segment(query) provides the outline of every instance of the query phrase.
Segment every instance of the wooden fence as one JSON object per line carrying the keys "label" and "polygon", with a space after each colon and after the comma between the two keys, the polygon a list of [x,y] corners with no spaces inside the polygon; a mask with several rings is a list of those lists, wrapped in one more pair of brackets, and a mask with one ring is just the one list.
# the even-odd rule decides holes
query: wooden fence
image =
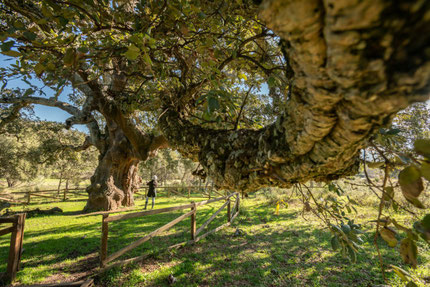
{"label": "wooden fence", "polygon": [[[0,201],[5,201],[14,204],[29,204],[41,201],[66,201],[72,199],[78,199],[87,200],[87,193],[85,188],[64,188],[66,189],[37,190],[19,191],[7,193],[0,193]],[[158,192],[162,191],[166,192],[166,196],[170,197],[171,195],[182,196],[190,198],[192,190],[196,190],[205,197],[211,198],[213,194],[214,194],[223,196],[218,192],[214,190],[210,190],[197,186],[161,186],[157,188]],[[141,187],[136,194],[146,194],[147,187]]]}
{"label": "wooden fence", "polygon": [[5,281],[12,281],[15,279],[17,271],[19,270],[19,266],[22,250],[24,231],[24,227],[26,215],[25,213],[21,213],[13,216],[7,217],[0,217],[0,224],[8,223],[12,223],[12,226],[7,227],[0,230],[0,236],[5,235],[11,232],[11,237],[9,254]]}
{"label": "wooden fence", "polygon": [[45,190],[33,190],[21,191],[6,193],[0,193],[0,200],[5,201],[16,204],[29,204],[34,203],[37,199],[41,199],[53,201],[64,201],[69,200],[71,196],[75,198],[83,198],[87,196],[87,194],[84,188],[76,188],[72,189],[65,189],[57,190],[59,189]]}
{"label": "wooden fence", "polygon": [[[238,193],[234,193],[227,196],[212,199],[198,202],[192,202],[189,204],[182,205],[159,209],[109,216],[109,213],[103,214],[102,223],[101,249],[100,252],[100,266],[105,267],[111,262],[118,258],[129,251],[137,247],[152,238],[167,230],[191,215],[190,238],[191,240],[172,246],[170,248],[190,243],[194,243],[219,230],[231,224],[231,223],[239,213],[240,198]],[[109,223],[110,222],[125,220],[151,215],[174,211],[177,210],[183,210],[186,209],[192,209],[154,231],[123,248],[109,255],[108,254],[108,245]],[[197,207],[219,201],[226,200],[226,202],[205,222],[198,228],[196,228]],[[224,224],[199,236],[199,235],[208,225],[226,206],[227,208],[227,223]],[[139,261],[144,258],[145,255],[122,261],[127,263]],[[233,208],[231,208],[232,197],[235,197]]]}
{"label": "wooden fence", "polygon": [[[218,194],[216,195],[225,196],[212,189],[210,189],[200,186],[182,186],[178,185],[180,186],[160,186],[156,187],[157,193],[161,191],[165,192],[167,197],[169,197],[173,195],[181,196],[190,198],[191,197],[191,193],[193,190],[196,191],[201,194],[205,197],[211,198],[213,193]],[[148,187],[141,187],[140,189],[139,187],[137,194],[143,194],[147,192]]]}

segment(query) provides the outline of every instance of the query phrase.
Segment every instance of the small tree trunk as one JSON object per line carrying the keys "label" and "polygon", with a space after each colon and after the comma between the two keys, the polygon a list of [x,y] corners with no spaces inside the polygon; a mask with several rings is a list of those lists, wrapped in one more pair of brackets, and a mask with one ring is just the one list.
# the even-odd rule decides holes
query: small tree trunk
{"label": "small tree trunk", "polygon": [[10,188],[14,186],[16,182],[13,180],[9,178],[6,178],[7,182],[7,186]]}
{"label": "small tree trunk", "polygon": [[69,179],[67,179],[66,182],[64,193],[64,201],[66,197],[67,192],[68,194],[69,183]]}
{"label": "small tree trunk", "polygon": [[64,169],[62,167],[60,174],[59,182],[57,190],[57,196],[61,195],[60,194],[61,185],[62,181],[63,173]]}

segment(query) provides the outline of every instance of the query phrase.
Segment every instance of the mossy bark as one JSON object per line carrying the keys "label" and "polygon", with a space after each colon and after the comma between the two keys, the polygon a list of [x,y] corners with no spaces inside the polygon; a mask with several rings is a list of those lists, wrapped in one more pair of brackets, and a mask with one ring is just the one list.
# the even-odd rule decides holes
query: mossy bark
{"label": "mossy bark", "polygon": [[99,163],[94,174],[91,178],[91,184],[87,189],[89,197],[84,211],[103,210],[113,210],[123,206],[134,206],[134,201],[133,196],[139,186],[141,180],[138,174],[138,164],[140,160],[133,151],[134,149],[126,137],[121,129],[111,122],[109,129],[109,136],[104,148],[105,152],[100,154],[99,159]]}
{"label": "mossy bark", "polygon": [[290,92],[283,102],[282,113],[275,123],[259,130],[212,130],[193,125],[180,110],[170,109],[160,118],[160,125],[168,139],[170,145],[176,148],[183,154],[200,162],[208,176],[214,179],[218,187],[222,188],[249,191],[272,185],[287,187],[297,182],[316,181],[328,181],[357,172],[360,151],[379,128],[389,124],[395,113],[414,102],[427,100],[430,88],[430,2],[422,0],[403,2],[375,0],[352,1],[342,0],[283,0],[263,1],[259,17],[281,37],[291,70],[289,74]]}

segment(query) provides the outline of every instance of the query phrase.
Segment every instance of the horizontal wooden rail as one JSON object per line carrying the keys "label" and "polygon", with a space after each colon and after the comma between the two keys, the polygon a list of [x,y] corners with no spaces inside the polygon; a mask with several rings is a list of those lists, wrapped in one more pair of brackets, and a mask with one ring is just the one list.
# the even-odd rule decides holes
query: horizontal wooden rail
{"label": "horizontal wooden rail", "polygon": [[59,197],[57,196],[52,196],[44,195],[37,193],[31,193],[32,196],[39,197],[47,198],[56,199]]}
{"label": "horizontal wooden rail", "polygon": [[229,200],[231,199],[228,199],[211,217],[198,228],[196,232],[196,236],[211,222],[212,222],[217,215],[229,204]]}
{"label": "horizontal wooden rail", "polygon": [[133,218],[162,213],[190,208],[193,205],[189,204],[185,204],[187,205],[183,205],[165,208],[157,209],[150,210],[132,213],[117,215],[106,218],[105,222],[111,222],[120,220],[124,220]]}
{"label": "horizontal wooden rail", "polygon": [[[189,204],[182,205],[159,209],[109,216],[109,213],[112,213],[116,211],[93,213],[95,214],[103,214],[102,225],[102,232],[100,256],[100,264],[103,269],[108,268],[107,264],[118,258],[127,252],[139,246],[145,242],[165,231],[189,216],[191,216],[191,240],[180,244],[176,244],[175,246],[182,246],[185,244],[196,242],[212,233],[217,231],[231,224],[234,219],[238,214],[239,198],[239,193],[232,193],[230,195]],[[119,250],[108,256],[107,248],[108,244],[109,222],[117,221],[157,214],[178,210],[183,210],[189,208],[192,210],[180,216],[145,236],[133,242],[127,246]],[[197,207],[219,201],[223,200],[227,201],[205,222],[202,225],[197,231],[196,229],[196,221]],[[196,236],[205,229],[226,206],[228,206],[227,216],[228,222],[198,237]],[[233,212],[237,210],[237,212],[231,217],[231,196],[236,196]],[[144,255],[132,259],[128,259],[122,262],[138,260],[143,260]],[[115,264],[111,264],[110,267]]]}
{"label": "horizontal wooden rail", "polygon": [[[166,189],[170,188],[177,189],[181,188],[188,189],[196,189],[201,187],[198,186],[158,186],[155,188],[160,189]],[[141,188],[137,188],[140,189],[148,189],[148,187],[139,187]]]}
{"label": "horizontal wooden rail", "polygon": [[202,235],[198,237],[194,240],[194,243],[197,242],[202,239],[213,233],[215,233],[215,232],[220,230],[227,226],[228,226],[232,223],[230,222],[228,222],[214,229],[209,231]]}
{"label": "horizontal wooden rail", "polygon": [[8,217],[0,217],[0,223],[15,223],[17,220],[18,219],[14,216],[10,216]]}
{"label": "horizontal wooden rail", "polygon": [[232,223],[233,221],[237,216],[239,213],[239,211],[238,211],[232,216],[231,221]]}
{"label": "horizontal wooden rail", "polygon": [[[27,191],[11,192],[14,194],[26,194],[30,192],[31,194],[35,193],[52,192],[58,192],[58,189],[54,189],[50,190],[35,190]],[[83,188],[70,188],[66,191],[77,191],[81,190],[84,191],[87,189]],[[59,190],[62,191],[66,190],[66,189],[63,188]]]}
{"label": "horizontal wooden rail", "polygon": [[14,203],[18,202],[14,199],[16,198],[11,197],[11,198],[4,197],[0,197],[0,200],[9,202]]}
{"label": "horizontal wooden rail", "polygon": [[167,230],[187,217],[191,215],[194,211],[190,211],[190,212],[184,214],[180,216],[174,220],[168,223],[154,231],[150,233],[144,237],[119,250],[111,255],[107,257],[103,264],[104,265],[114,260],[122,255],[128,251],[132,250],[133,249],[147,241],[162,232]]}
{"label": "horizontal wooden rail", "polygon": [[0,230],[0,236],[13,232],[14,228],[14,226],[11,226]]}
{"label": "horizontal wooden rail", "polygon": [[133,206],[135,207],[128,207],[114,210],[110,211],[99,211],[95,212],[87,213],[76,215],[76,217],[84,217],[98,215],[107,215],[115,213],[119,213],[120,212],[133,210],[137,207]]}
{"label": "horizontal wooden rail", "polygon": [[205,205],[211,203],[222,200],[227,199],[236,194],[237,193],[232,193],[234,194],[231,194],[227,196],[216,198],[208,200],[197,202],[196,205],[199,206]]}

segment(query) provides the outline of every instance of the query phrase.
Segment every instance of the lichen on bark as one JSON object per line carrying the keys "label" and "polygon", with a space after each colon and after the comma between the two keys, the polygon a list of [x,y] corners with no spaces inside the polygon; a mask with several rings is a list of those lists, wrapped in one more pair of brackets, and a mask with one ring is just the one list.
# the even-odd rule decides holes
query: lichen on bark
{"label": "lichen on bark", "polygon": [[198,159],[205,171],[216,183],[219,188],[249,191],[265,186],[273,185],[287,187],[297,182],[305,182],[309,180],[328,181],[357,172],[359,150],[364,148],[368,139],[381,127],[389,124],[395,113],[414,102],[428,100],[430,77],[430,16],[430,2],[421,0],[399,3],[392,1],[373,0],[355,1],[298,1],[292,0],[276,1],[263,1],[259,17],[286,42],[288,57],[293,74],[290,97],[286,100],[283,111],[276,122],[259,130],[212,130],[193,125],[182,112],[175,107],[168,107],[160,120],[160,125],[170,144],[188,157]]}

